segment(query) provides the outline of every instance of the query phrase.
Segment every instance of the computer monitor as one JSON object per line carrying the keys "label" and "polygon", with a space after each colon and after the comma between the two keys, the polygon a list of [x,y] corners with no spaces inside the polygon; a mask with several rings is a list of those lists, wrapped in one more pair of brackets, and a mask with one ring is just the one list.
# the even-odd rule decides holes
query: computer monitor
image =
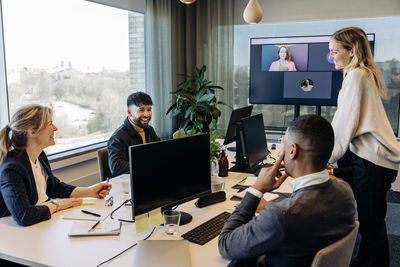
{"label": "computer monitor", "polygon": [[266,138],[262,114],[258,114],[253,116],[242,119],[237,123],[236,153],[236,165],[229,170],[235,172],[257,173],[262,166],[269,166],[272,164],[258,165],[265,159],[269,152],[267,145],[267,140]]}
{"label": "computer monitor", "polygon": [[[248,107],[244,107],[236,109],[232,111],[230,119],[224,141],[223,145],[226,145],[235,141],[236,139],[236,124],[240,119],[245,118],[250,116],[253,108],[253,106],[246,106]],[[235,147],[231,147],[227,150],[234,151],[235,151]]]}
{"label": "computer monitor", "polygon": [[227,130],[223,144],[226,145],[235,141],[236,139],[236,123],[243,118],[249,117],[251,114],[253,107],[254,106],[247,106],[245,107],[239,108],[232,111],[227,129]]}
{"label": "computer monitor", "polygon": [[[129,148],[130,174],[131,188],[133,204],[132,207],[132,213],[133,217],[153,210],[157,208],[168,209],[172,207],[207,194],[211,193],[210,156],[210,141],[209,134],[203,134],[194,136],[131,146]],[[191,221],[191,217],[189,214],[181,213],[181,225]]]}

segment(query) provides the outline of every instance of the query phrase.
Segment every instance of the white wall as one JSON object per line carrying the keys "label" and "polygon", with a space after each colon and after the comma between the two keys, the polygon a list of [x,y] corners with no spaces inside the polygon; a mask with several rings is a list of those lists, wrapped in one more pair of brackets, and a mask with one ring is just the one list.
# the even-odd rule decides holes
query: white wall
{"label": "white wall", "polygon": [[[333,1],[321,0],[258,0],[263,11],[263,20],[259,23],[269,23],[318,20],[329,20],[355,18],[393,16],[400,15],[400,0],[337,0]],[[245,24],[242,14],[249,0],[235,0],[235,24]]]}

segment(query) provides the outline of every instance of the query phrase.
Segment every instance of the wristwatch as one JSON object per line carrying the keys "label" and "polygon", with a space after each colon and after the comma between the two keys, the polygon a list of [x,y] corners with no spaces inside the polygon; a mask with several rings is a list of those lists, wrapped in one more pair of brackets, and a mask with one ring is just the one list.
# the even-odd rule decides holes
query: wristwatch
{"label": "wristwatch", "polygon": [[55,205],[56,205],[56,211],[54,212],[58,212],[60,208],[60,205],[57,200],[52,200],[49,202]]}

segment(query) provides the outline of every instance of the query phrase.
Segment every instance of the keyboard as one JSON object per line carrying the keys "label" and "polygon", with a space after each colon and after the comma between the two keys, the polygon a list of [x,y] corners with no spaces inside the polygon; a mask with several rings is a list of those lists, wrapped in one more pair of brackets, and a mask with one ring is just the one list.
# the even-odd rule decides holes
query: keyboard
{"label": "keyboard", "polygon": [[222,213],[214,217],[186,233],[182,235],[182,238],[194,243],[201,245],[205,244],[219,235],[225,223],[228,219],[232,213],[226,212],[222,212]]}

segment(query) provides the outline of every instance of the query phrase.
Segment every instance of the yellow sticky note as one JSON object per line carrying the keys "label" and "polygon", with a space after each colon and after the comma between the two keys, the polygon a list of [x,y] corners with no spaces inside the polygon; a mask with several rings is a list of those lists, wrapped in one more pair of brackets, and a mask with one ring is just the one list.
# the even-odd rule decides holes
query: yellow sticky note
{"label": "yellow sticky note", "polygon": [[96,199],[92,198],[83,198],[82,201],[82,205],[92,205],[96,204]]}
{"label": "yellow sticky note", "polygon": [[148,216],[148,215],[149,214],[145,213],[137,216],[135,216],[135,220],[136,232],[137,234],[147,230],[149,229]]}
{"label": "yellow sticky note", "polygon": [[152,227],[156,227],[162,224],[163,224],[163,220],[161,210],[161,208],[157,208],[157,209],[150,211],[149,214],[150,220]]}

